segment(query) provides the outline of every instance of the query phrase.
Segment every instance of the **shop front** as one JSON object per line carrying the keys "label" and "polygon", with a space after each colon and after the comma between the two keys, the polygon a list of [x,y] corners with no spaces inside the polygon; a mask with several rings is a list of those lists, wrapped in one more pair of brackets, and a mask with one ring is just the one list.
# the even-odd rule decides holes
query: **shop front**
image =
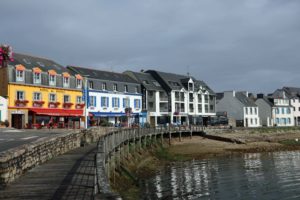
{"label": "shop front", "polygon": [[30,108],[29,111],[28,116],[29,114],[28,121],[28,128],[37,128],[48,127],[50,126],[50,122],[52,122],[54,128],[81,128],[81,122],[83,119],[83,110],[60,109],[50,108],[46,109],[42,108]]}
{"label": "shop front", "polygon": [[102,112],[90,112],[89,115],[89,125],[94,126],[112,126],[125,127],[134,125],[139,124],[139,114],[137,113],[132,113],[129,115],[128,115],[125,113]]}

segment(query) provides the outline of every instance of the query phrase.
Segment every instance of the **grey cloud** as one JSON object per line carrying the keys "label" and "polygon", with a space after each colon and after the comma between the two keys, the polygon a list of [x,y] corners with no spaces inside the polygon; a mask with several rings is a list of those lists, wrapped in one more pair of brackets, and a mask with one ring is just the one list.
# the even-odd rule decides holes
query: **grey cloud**
{"label": "grey cloud", "polygon": [[4,0],[0,2],[1,11],[0,34],[1,42],[10,44],[14,47],[15,51],[48,57],[65,65],[69,64],[94,67],[101,69],[118,71],[146,69],[150,68],[173,72],[186,74],[188,67],[190,72],[194,76],[207,82],[216,91],[235,89],[270,92],[285,85],[294,86],[300,86],[297,75],[300,70],[299,66],[300,26],[298,20],[300,16],[300,2],[296,0],[191,0],[187,1],[177,0],[168,0],[136,1],[132,0],[118,1],[88,0],[83,2],[78,0],[71,1],[63,0],[50,1],[28,0],[24,1],[14,0]]}

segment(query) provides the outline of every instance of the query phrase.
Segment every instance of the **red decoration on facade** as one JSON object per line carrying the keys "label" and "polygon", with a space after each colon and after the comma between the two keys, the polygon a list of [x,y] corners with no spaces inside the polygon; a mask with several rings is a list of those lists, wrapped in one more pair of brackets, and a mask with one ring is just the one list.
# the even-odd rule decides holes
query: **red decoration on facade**
{"label": "red decoration on facade", "polygon": [[27,100],[15,100],[15,105],[18,107],[25,107],[26,105],[29,101]]}
{"label": "red decoration on facade", "polygon": [[60,104],[60,102],[49,102],[48,107],[51,108],[57,108]]}

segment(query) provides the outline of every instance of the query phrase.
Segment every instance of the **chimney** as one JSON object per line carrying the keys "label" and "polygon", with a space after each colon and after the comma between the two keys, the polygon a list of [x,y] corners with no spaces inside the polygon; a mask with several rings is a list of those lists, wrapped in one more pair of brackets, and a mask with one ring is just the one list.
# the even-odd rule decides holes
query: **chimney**
{"label": "chimney", "polygon": [[258,100],[260,98],[264,98],[264,94],[262,93],[258,94],[257,95]]}

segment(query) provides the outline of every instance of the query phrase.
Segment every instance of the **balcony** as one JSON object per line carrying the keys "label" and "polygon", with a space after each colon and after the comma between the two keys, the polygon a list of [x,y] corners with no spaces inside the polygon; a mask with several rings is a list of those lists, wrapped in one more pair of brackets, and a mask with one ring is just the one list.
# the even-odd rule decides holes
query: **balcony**
{"label": "balcony", "polygon": [[25,107],[29,101],[27,100],[22,100],[18,99],[20,100],[15,100],[15,106],[18,107]]}

